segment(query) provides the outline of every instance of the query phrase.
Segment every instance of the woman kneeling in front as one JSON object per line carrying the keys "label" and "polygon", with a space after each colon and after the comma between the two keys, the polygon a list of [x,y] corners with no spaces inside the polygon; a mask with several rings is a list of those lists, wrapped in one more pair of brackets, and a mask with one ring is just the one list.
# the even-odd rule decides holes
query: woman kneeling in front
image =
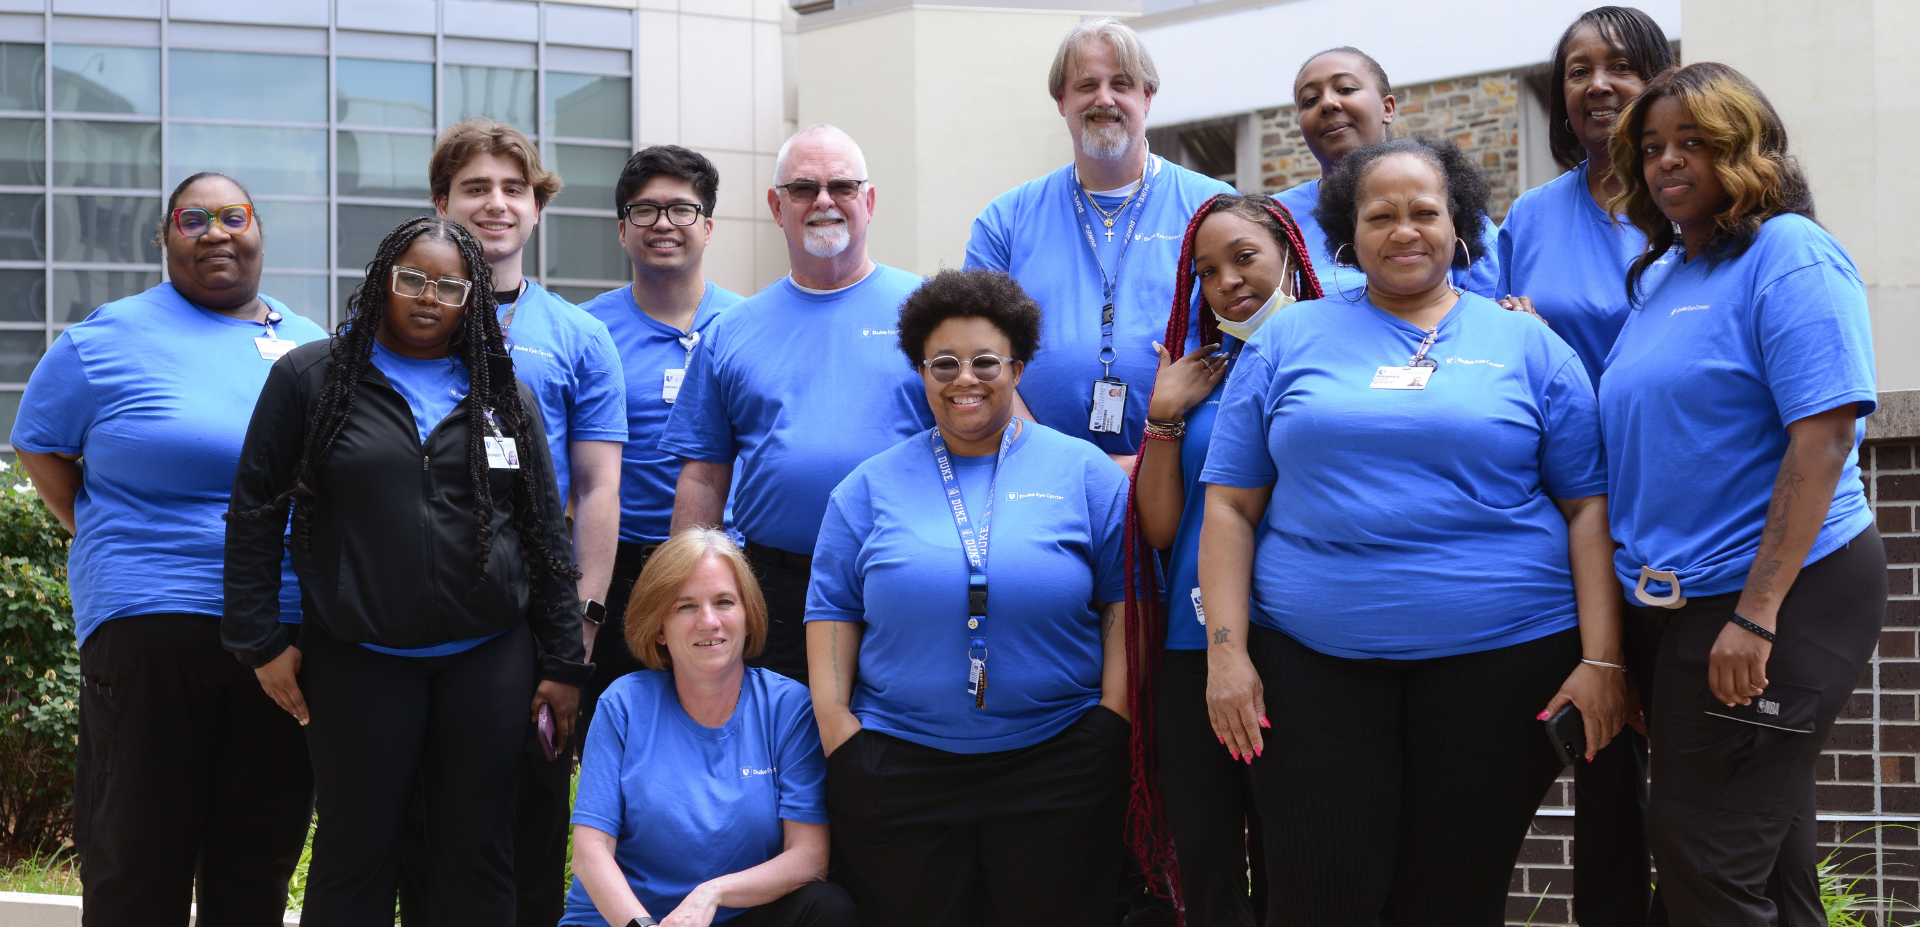
{"label": "woman kneeling in front", "polygon": [[825,769],[807,688],[796,682],[743,663],[767,641],[765,598],[738,548],[720,531],[696,528],[678,534],[655,551],[633,589],[625,618],[627,646],[649,669],[613,681],[602,697],[584,750],[573,817],[575,880],[561,924],[691,927],[725,923],[742,927],[852,927],[858,921],[846,892],[825,881],[829,840],[823,788]]}

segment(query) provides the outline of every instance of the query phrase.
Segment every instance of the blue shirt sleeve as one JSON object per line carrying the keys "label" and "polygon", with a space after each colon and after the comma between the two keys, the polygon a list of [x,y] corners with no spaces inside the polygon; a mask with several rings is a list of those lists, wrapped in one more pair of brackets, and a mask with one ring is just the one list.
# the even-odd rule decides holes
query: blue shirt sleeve
{"label": "blue shirt sleeve", "polygon": [[856,529],[847,515],[848,500],[843,492],[847,485],[843,483],[830,499],[820,527],[813,558],[805,614],[805,621],[842,621],[865,624],[864,586],[859,573],[858,563],[864,532]]}
{"label": "blue shirt sleeve", "polygon": [[779,720],[781,738],[777,752],[779,768],[779,816],[782,820],[813,824],[828,824],[824,793],[825,761],[810,701],[803,693],[782,701],[780,708],[785,716]]}
{"label": "blue shirt sleeve", "polygon": [[1278,472],[1267,446],[1269,423],[1265,398],[1273,375],[1271,363],[1263,351],[1251,344],[1241,352],[1221,400],[1200,481],[1242,488],[1259,488],[1274,485]]}
{"label": "blue shirt sleeve", "polygon": [[999,202],[992,203],[974,220],[965,253],[963,270],[988,269],[1007,273],[1012,265],[1004,237],[1004,223],[999,221]]}
{"label": "blue shirt sleeve", "polygon": [[1495,238],[1493,246],[1493,258],[1497,262],[1496,295],[1489,297],[1497,300],[1512,295],[1512,273],[1511,266],[1514,244],[1514,237],[1510,229],[1516,217],[1510,211],[1507,224],[1501,227]]}
{"label": "blue shirt sleeve", "polygon": [[1831,262],[1823,261],[1788,272],[1763,288],[1757,298],[1752,318],[1766,381],[1783,425],[1855,401],[1857,417],[1871,414],[1877,403],[1868,307],[1860,279]]}
{"label": "blue shirt sleeve", "polygon": [[628,727],[628,702],[633,686],[622,687],[616,682],[614,689],[604,694],[596,709],[595,723],[591,726],[583,750],[571,823],[594,828],[617,838],[621,835],[625,808],[620,783],[624,758],[624,737]]}
{"label": "blue shirt sleeve", "polygon": [[1542,400],[1545,432],[1541,453],[1541,484],[1551,498],[1565,500],[1604,494],[1608,490],[1605,457],[1597,400],[1583,363],[1570,351],[1546,386]]}
{"label": "blue shirt sleeve", "polygon": [[1506,295],[1496,291],[1502,280],[1502,266],[1497,244],[1499,228],[1489,216],[1483,222],[1482,241],[1487,250],[1482,258],[1476,261],[1468,268],[1466,282],[1461,286],[1468,291],[1496,300]]}
{"label": "blue shirt sleeve", "polygon": [[[1100,460],[1088,464],[1095,468],[1096,477],[1088,481],[1088,509],[1091,522],[1090,537],[1095,541],[1094,585],[1096,601],[1104,603],[1125,601],[1124,542],[1124,527],[1128,508],[1130,480],[1108,461]],[[1101,467],[1113,471],[1112,476],[1100,471]]]}
{"label": "blue shirt sleeve", "polygon": [[695,348],[682,385],[658,445],[662,451],[680,457],[714,463],[731,462],[737,457],[738,446],[719,381],[714,342],[704,339]]}
{"label": "blue shirt sleeve", "polygon": [[611,336],[602,325],[595,325],[575,357],[575,381],[581,386],[572,404],[568,426],[568,440],[606,441],[624,443],[628,438],[625,382],[621,363]]}
{"label": "blue shirt sleeve", "polygon": [[10,440],[15,448],[33,453],[81,454],[85,437],[98,416],[99,408],[82,362],[70,334],[63,333],[34,369],[21,402]]}

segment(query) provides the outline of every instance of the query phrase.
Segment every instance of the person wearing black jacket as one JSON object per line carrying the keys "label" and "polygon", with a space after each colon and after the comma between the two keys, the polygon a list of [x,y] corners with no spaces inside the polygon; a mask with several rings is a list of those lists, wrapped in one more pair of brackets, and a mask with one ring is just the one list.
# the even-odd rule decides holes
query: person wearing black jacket
{"label": "person wearing black jacket", "polygon": [[[423,216],[388,234],[349,303],[351,318],[330,341],[296,348],[273,366],[247,429],[228,516],[222,643],[257,674],[269,695],[307,728],[319,818],[303,920],[319,926],[392,924],[399,834],[416,773],[425,773],[428,836],[435,846],[427,907],[430,920],[442,923],[510,923],[515,915],[511,827],[518,755],[528,724],[550,710],[558,750],[570,735],[581,683],[587,678],[571,552],[538,404],[515,375],[496,316],[489,268],[474,237],[457,223]],[[306,599],[297,641],[277,620],[278,564],[290,505],[293,563]]]}

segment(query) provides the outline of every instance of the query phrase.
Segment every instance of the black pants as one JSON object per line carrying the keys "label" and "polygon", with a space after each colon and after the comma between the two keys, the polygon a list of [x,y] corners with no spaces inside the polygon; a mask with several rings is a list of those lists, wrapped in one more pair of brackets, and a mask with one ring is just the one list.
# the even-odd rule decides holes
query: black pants
{"label": "black pants", "polygon": [[748,910],[731,922],[734,927],[859,927],[860,918],[851,898],[841,886],[826,881],[806,884],[777,900]]}
{"label": "black pants", "polygon": [[[1187,926],[1192,927],[1253,927],[1265,917],[1266,877],[1258,816],[1254,809],[1250,768],[1232,758],[1213,732],[1206,708],[1207,659],[1205,650],[1168,650],[1163,653],[1163,667],[1157,694],[1155,732],[1163,805],[1174,840]],[[1248,874],[1254,879],[1250,898]]]}
{"label": "black pants", "polygon": [[1585,927],[1644,927],[1648,922],[1652,877],[1647,831],[1647,739],[1631,727],[1624,727],[1610,744],[1597,752],[1592,762],[1576,761],[1574,768],[1575,795],[1573,905],[1576,922]]}
{"label": "black pants", "polygon": [[1651,725],[1653,781],[1650,804],[1650,837],[1659,879],[1653,924],[1823,927],[1827,922],[1818,896],[1814,766],[1837,714],[1851,696],[1877,642],[1886,606],[1886,553],[1877,531],[1870,527],[1847,546],[1804,568],[1782,602],[1766,671],[1770,689],[1784,685],[1816,690],[1818,708],[1812,733],[1796,733],[1705,714],[1720,707],[1707,684],[1709,651],[1733,612],[1739,593],[1696,598],[1673,610],[1629,604],[1627,625],[1629,660],[1639,678]]}
{"label": "black pants", "polygon": [[607,615],[597,632],[590,660],[595,667],[581,694],[578,741],[573,752],[578,753],[584,746],[586,733],[598,699],[613,682],[625,675],[645,668],[631,652],[625,641],[625,614],[632,591],[647,561],[658,545],[641,545],[623,541],[619,543],[606,601]]}
{"label": "black pants", "polygon": [[278,924],[284,915],[287,886],[299,858],[311,817],[312,777],[300,725],[265,694],[252,670],[238,663],[220,644],[217,615],[155,614],[111,619],[96,628],[81,651],[78,764],[75,794],[75,834],[84,888],[83,920],[87,926],[185,924],[197,891],[199,924],[212,926]]}
{"label": "black pants", "polygon": [[1032,747],[982,754],[955,754],[868,730],[857,733],[828,757],[827,800],[841,880],[857,904],[865,927],[1097,927],[1110,925],[1120,869],[1127,786],[1127,722],[1108,709],[1095,706],[1061,734]]}
{"label": "black pants", "polygon": [[1254,792],[1266,839],[1269,927],[1371,927],[1377,919],[1426,927],[1503,924],[1512,867],[1542,797],[1561,769],[1536,717],[1581,658],[1577,628],[1495,650],[1425,660],[1403,661],[1341,659],[1315,652],[1278,631],[1256,626],[1249,633],[1249,653],[1263,681],[1268,719],[1264,754],[1253,763]]}
{"label": "black pants", "polygon": [[810,558],[750,543],[747,552],[767,603],[769,627],[766,647],[759,656],[747,659],[747,665],[765,668],[804,684],[808,684],[808,668],[804,624],[807,589],[810,581]]}
{"label": "black pants", "polygon": [[332,638],[310,621],[300,635],[304,664],[300,680],[312,716],[307,732],[313,765],[319,815],[302,923],[322,927],[386,927],[392,923],[404,819],[417,776],[424,770],[428,877],[424,907],[427,923],[506,926],[515,918],[513,843],[514,799],[534,683],[533,640],[525,623],[467,652],[445,657],[415,658],[387,655]]}

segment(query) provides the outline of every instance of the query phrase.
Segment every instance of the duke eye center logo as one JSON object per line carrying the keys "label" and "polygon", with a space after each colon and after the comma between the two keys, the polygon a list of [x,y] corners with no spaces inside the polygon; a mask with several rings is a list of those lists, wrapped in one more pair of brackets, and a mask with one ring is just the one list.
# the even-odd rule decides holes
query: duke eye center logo
{"label": "duke eye center logo", "polygon": [[740,767],[740,773],[742,778],[746,778],[770,775],[776,772],[776,768],[772,767],[763,768],[747,767]]}
{"label": "duke eye center logo", "polygon": [[1032,498],[1041,498],[1057,500],[1063,500],[1064,496],[1049,493],[1039,492],[1018,493],[1014,492],[1008,492],[1007,497],[1008,501]]}
{"label": "duke eye center logo", "polygon": [[863,328],[860,331],[862,337],[890,336],[898,336],[898,330],[886,330]]}

